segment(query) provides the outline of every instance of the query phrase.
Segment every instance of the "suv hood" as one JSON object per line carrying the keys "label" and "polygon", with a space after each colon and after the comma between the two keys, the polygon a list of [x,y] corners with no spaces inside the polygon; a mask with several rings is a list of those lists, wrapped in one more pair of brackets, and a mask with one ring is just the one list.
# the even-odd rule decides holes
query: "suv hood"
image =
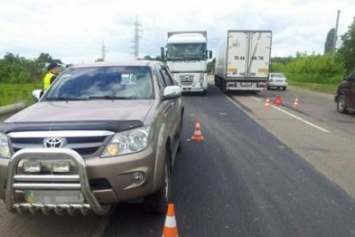
{"label": "suv hood", "polygon": [[59,102],[39,102],[19,112],[6,120],[5,122],[48,122],[83,121],[124,120],[139,120],[143,122],[147,116],[155,101],[151,100],[92,100],[90,101],[71,101],[67,102],[63,101]]}

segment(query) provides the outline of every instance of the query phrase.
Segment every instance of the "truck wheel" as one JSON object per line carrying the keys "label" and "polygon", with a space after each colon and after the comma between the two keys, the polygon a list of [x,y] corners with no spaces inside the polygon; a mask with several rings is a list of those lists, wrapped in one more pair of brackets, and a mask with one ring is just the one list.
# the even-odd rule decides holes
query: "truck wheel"
{"label": "truck wheel", "polygon": [[228,92],[226,88],[226,84],[225,81],[221,81],[221,83],[220,87],[221,91],[225,94],[227,94],[227,92]]}
{"label": "truck wheel", "polygon": [[339,95],[337,102],[337,111],[340,113],[345,113],[347,112],[347,108],[345,102],[345,95]]}
{"label": "truck wheel", "polygon": [[163,182],[162,187],[156,192],[144,198],[144,210],[149,213],[156,214],[162,214],[167,212],[167,208],[170,198],[171,186],[170,188],[171,182],[171,177],[170,158],[170,154],[168,149],[166,152],[166,155],[164,167]]}
{"label": "truck wheel", "polygon": [[202,91],[201,94],[201,95],[205,96],[207,93],[207,89],[206,89]]}
{"label": "truck wheel", "polygon": [[214,82],[215,86],[219,87],[220,85],[220,81],[218,77],[216,76],[214,76]]}

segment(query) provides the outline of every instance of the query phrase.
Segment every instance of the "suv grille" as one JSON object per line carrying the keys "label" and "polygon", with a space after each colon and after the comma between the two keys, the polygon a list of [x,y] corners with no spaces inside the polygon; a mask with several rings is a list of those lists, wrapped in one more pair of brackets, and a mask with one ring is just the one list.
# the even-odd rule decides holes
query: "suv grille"
{"label": "suv grille", "polygon": [[[114,132],[102,131],[103,132],[93,131],[92,135],[90,132],[82,133],[79,131],[68,131],[68,133],[61,134],[60,138],[66,140],[65,144],[61,147],[69,148],[74,150],[79,153],[83,158],[93,156],[98,152],[100,148],[104,146],[112,136]],[[24,148],[45,148],[45,139],[52,138],[56,138],[57,136],[51,132],[42,132],[35,134],[38,132],[31,132],[22,137],[21,138],[21,134],[14,132],[10,134],[10,145],[14,153]]]}

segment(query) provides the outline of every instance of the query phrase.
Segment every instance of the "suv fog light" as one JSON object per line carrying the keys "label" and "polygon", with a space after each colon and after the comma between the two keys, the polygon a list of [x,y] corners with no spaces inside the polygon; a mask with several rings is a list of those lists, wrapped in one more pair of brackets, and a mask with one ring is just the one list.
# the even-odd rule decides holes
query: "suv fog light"
{"label": "suv fog light", "polygon": [[36,161],[27,161],[23,163],[23,166],[24,172],[31,173],[40,172],[41,170],[41,166],[40,162]]}
{"label": "suv fog light", "polygon": [[144,180],[144,173],[139,171],[140,172],[136,172],[132,173],[131,177],[131,181],[134,182],[139,182],[143,180]]}
{"label": "suv fog light", "polygon": [[52,165],[52,171],[55,172],[63,173],[66,172],[70,172],[70,163],[66,161],[60,161],[56,162],[53,162]]}

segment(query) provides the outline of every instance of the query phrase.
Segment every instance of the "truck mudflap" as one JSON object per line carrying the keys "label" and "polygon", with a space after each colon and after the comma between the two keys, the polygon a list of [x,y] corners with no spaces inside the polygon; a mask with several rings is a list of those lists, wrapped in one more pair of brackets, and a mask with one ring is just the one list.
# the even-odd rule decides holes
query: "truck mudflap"
{"label": "truck mudflap", "polygon": [[[69,215],[73,215],[79,212],[86,216],[91,210],[98,215],[107,215],[111,209],[111,205],[101,205],[95,197],[90,188],[89,181],[86,170],[86,165],[84,159],[74,150],[66,148],[26,148],[20,150],[13,155],[8,164],[8,176],[5,193],[5,202],[7,210],[11,212],[17,212],[21,214],[27,211],[33,214],[40,212],[46,215],[53,211],[58,215],[62,215],[65,210]],[[21,160],[29,160],[44,161],[58,158],[71,161],[75,164],[77,170],[76,174],[63,174],[59,173],[43,174],[30,173],[23,174],[18,172]],[[19,201],[14,196],[19,193],[27,196],[25,201],[21,200]],[[57,195],[61,195],[58,199]]]}

